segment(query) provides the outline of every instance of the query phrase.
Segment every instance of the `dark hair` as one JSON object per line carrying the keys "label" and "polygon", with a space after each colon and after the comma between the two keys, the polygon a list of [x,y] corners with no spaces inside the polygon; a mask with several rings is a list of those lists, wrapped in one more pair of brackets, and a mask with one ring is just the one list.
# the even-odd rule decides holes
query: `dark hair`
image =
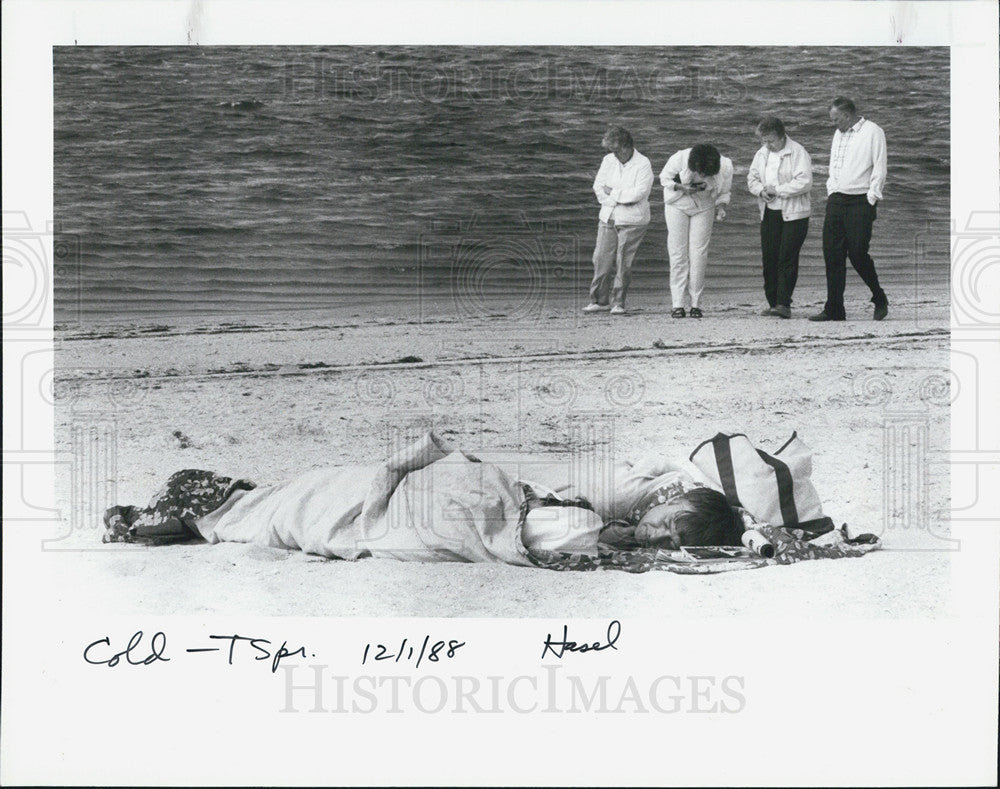
{"label": "dark hair", "polygon": [[581,508],[595,512],[593,505],[584,497],[578,497],[563,499],[553,495],[547,495],[537,499],[537,507],[574,507]]}
{"label": "dark hair", "polygon": [[856,114],[856,105],[851,99],[843,96],[838,96],[832,102],[831,106],[839,110],[844,111],[852,115]]}
{"label": "dark hair", "polygon": [[783,123],[777,116],[766,116],[761,119],[756,128],[756,133],[761,136],[768,134],[773,134],[782,137],[786,136],[785,128]]}
{"label": "dark hair", "polygon": [[524,495],[524,506],[529,509],[546,506],[577,507],[589,510],[594,511],[594,507],[589,500],[582,496],[573,498],[568,498],[564,499],[554,494],[547,494],[539,496],[531,485],[522,482],[520,486]]}
{"label": "dark hair", "polygon": [[742,520],[738,512],[730,506],[723,493],[707,487],[697,487],[683,494],[683,498],[693,507],[690,511],[677,513],[674,522],[680,535],[680,545],[695,546],[740,545],[743,531]]}
{"label": "dark hair", "polygon": [[627,129],[619,126],[612,126],[607,129],[601,142],[609,147],[621,147],[634,148],[633,139],[630,133]]}
{"label": "dark hair", "polygon": [[705,176],[713,176],[719,173],[721,166],[721,159],[719,151],[713,146],[708,144],[697,144],[692,147],[689,154],[688,163],[688,168]]}

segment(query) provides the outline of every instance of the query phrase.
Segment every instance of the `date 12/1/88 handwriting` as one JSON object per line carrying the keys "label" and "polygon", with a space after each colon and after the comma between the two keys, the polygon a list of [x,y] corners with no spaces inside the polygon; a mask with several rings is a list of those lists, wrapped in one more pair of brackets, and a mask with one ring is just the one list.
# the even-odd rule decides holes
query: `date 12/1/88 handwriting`
{"label": "date 12/1/88 handwriting", "polygon": [[430,644],[430,636],[425,636],[418,652],[415,644],[408,644],[408,638],[403,638],[397,650],[392,652],[395,647],[388,647],[383,644],[366,644],[361,662],[364,666],[370,658],[374,661],[382,661],[391,660],[395,662],[405,661],[410,662],[416,655],[416,667],[418,668],[424,658],[432,662],[438,662],[443,655],[450,659],[455,657],[456,652],[466,643],[452,639],[448,641],[440,640]]}

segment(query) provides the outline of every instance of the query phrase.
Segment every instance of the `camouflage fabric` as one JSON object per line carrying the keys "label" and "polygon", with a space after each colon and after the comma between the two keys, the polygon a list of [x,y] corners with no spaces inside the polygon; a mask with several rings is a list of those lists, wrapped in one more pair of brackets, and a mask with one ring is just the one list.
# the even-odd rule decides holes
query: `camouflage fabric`
{"label": "camouflage fabric", "polygon": [[704,487],[697,483],[685,484],[684,478],[678,478],[665,483],[647,494],[631,509],[626,517],[626,521],[634,525],[638,524],[647,512],[658,505],[663,504],[691,490],[695,487]]}
{"label": "camouflage fabric", "polygon": [[108,509],[104,515],[105,532],[101,542],[137,542],[160,543],[171,542],[197,536],[194,521],[217,509],[238,489],[251,490],[256,486],[247,480],[224,477],[210,471],[187,469],[173,474],[162,488],[154,495],[146,508],[141,509],[131,505],[117,505]]}
{"label": "camouflage fabric", "polygon": [[800,530],[793,530],[796,534],[779,527],[755,523],[754,528],[766,537],[775,547],[775,557],[764,558],[743,547],[683,548],[675,552],[656,549],[643,549],[624,551],[600,550],[597,556],[544,551],[529,551],[529,558],[539,567],[552,570],[569,571],[617,570],[635,573],[659,570],[683,574],[708,574],[786,564],[815,559],[857,557],[881,547],[881,543],[875,535],[866,534],[850,540],[842,528],[810,540],[801,539],[805,534]]}

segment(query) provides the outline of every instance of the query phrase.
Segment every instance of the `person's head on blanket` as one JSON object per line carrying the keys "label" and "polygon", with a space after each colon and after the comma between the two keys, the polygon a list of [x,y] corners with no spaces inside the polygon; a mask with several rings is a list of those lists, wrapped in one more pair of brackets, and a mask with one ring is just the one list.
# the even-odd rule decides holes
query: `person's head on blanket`
{"label": "person's head on blanket", "polygon": [[623,520],[611,522],[600,537],[603,543],[625,547],[630,541],[642,547],[675,550],[683,546],[726,545],[739,545],[743,532],[743,522],[738,511],[729,505],[723,493],[700,485],[685,474],[675,473],[661,479],[660,484],[648,491],[632,504]]}
{"label": "person's head on blanket", "polygon": [[724,494],[710,488],[699,486],[688,487],[676,482],[655,489],[642,498],[630,511],[628,521],[635,528],[634,539],[641,546],[674,550],[684,546],[716,546],[741,544],[743,525],[739,513],[729,505]]}
{"label": "person's head on blanket", "polygon": [[721,492],[696,484],[687,474],[676,474],[643,495],[630,509],[625,519],[611,521],[605,525],[587,500],[581,498],[561,500],[556,497],[538,498],[531,493],[530,486],[525,486],[528,498],[523,537],[526,546],[533,549],[586,552],[595,550],[598,542],[617,550],[644,548],[676,550],[682,547],[740,545],[744,527],[739,513],[730,506]]}

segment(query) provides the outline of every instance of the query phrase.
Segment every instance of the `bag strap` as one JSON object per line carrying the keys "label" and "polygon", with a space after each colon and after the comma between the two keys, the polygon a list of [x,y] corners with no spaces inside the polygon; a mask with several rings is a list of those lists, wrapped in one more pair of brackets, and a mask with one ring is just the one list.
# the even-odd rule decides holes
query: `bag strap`
{"label": "bag strap", "polygon": [[793,431],[791,437],[773,454],[777,455],[781,453],[793,443],[797,437],[797,431]]}
{"label": "bag strap", "polygon": [[798,516],[794,498],[793,478],[787,464],[758,449],[757,453],[764,462],[774,470],[778,489],[779,503],[783,521],[786,526],[798,524]]}
{"label": "bag strap", "polygon": [[802,522],[790,527],[791,528],[799,529],[811,533],[812,538],[832,531],[835,527],[834,523],[830,517],[825,516],[820,518]]}
{"label": "bag strap", "polygon": [[719,475],[719,479],[728,503],[733,507],[743,507],[738,496],[734,468],[730,445],[731,436],[719,433],[711,440],[715,454]]}
{"label": "bag strap", "polygon": [[[733,438],[746,437],[742,434],[728,435],[719,432],[711,441],[715,454],[721,484],[728,503],[734,507],[744,507],[739,498],[730,443]],[[779,504],[783,522],[787,525],[797,524],[798,516],[795,504],[793,478],[788,466],[782,461],[756,448],[757,455],[774,470],[778,490]],[[794,439],[794,435],[785,446]]]}

